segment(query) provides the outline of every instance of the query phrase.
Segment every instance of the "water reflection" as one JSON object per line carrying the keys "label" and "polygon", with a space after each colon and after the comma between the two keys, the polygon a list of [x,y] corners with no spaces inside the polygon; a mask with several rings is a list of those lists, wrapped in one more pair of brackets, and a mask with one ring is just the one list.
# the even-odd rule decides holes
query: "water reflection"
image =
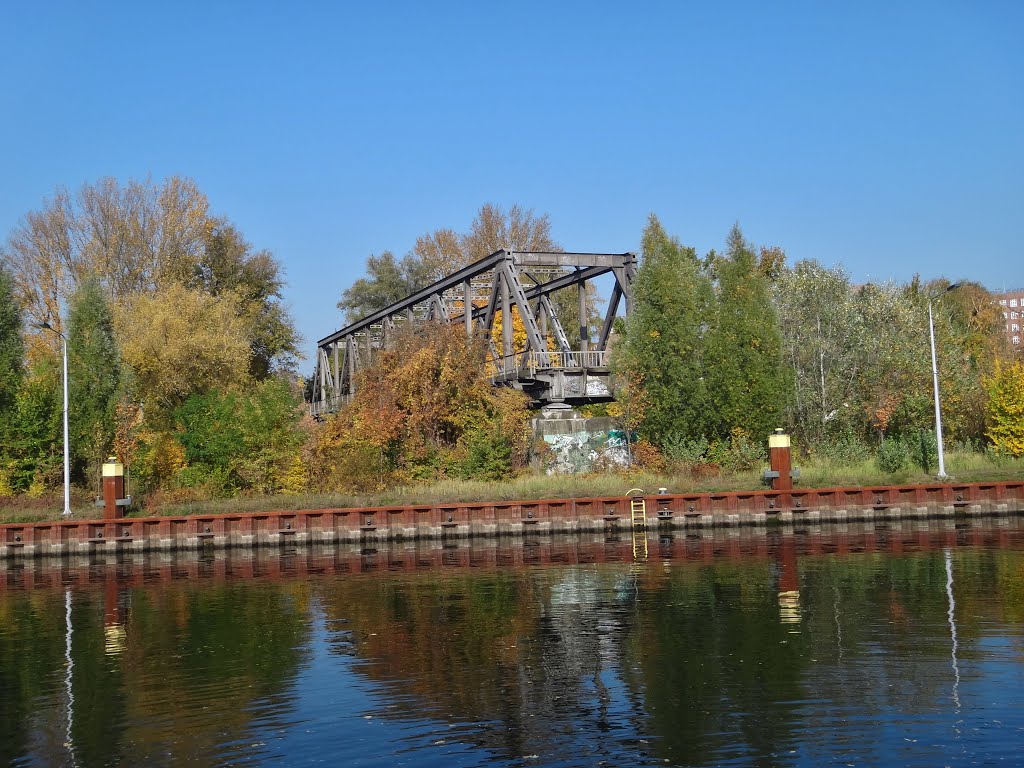
{"label": "water reflection", "polygon": [[65,741],[64,746],[68,751],[69,759],[72,765],[76,765],[74,750],[74,743],[72,739],[74,708],[74,698],[72,685],[74,662],[72,652],[73,627],[71,614],[72,600],[71,592],[68,588],[65,592],[65,623],[66,627],[65,644],[65,665],[66,719],[67,725],[65,733]]}
{"label": "water reflection", "polygon": [[1019,698],[1024,607],[1024,528],[1001,521],[961,526],[933,523],[654,535],[641,546],[634,537],[530,538],[523,542],[408,543],[377,549],[233,551],[216,556],[158,554],[108,561],[25,562],[0,574],[0,761],[59,765],[349,762],[430,765],[774,765],[947,763],[1008,757],[1024,730]]}
{"label": "water reflection", "polygon": [[955,616],[955,604],[953,592],[952,552],[947,547],[944,551],[945,568],[947,577],[946,590],[949,605],[947,614],[950,630],[952,648],[951,655],[952,670],[954,674],[954,679],[952,691],[952,696],[955,706],[955,711],[959,712],[961,706],[959,695],[960,674],[957,657],[958,646]]}

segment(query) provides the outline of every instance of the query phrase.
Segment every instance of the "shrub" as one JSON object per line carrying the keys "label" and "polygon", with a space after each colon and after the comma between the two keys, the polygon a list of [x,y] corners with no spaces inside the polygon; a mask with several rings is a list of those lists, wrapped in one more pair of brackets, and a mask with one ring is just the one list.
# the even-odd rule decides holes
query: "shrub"
{"label": "shrub", "polygon": [[665,470],[665,458],[655,446],[646,440],[639,440],[632,447],[633,464],[642,469],[654,472],[661,472]]}
{"label": "shrub", "polygon": [[509,476],[513,470],[513,449],[511,443],[501,434],[492,430],[478,428],[470,432],[465,439],[466,458],[458,464],[458,473],[465,479],[498,480]]}
{"label": "shrub", "polygon": [[223,468],[213,468],[202,466],[186,466],[179,470],[175,478],[174,487],[178,488],[191,489],[194,493],[195,498],[203,499],[224,498],[229,498],[235,495],[238,490],[229,472]]}
{"label": "shrub", "polygon": [[697,439],[691,439],[674,432],[663,441],[662,449],[666,458],[672,462],[688,467],[701,462],[708,452],[709,444],[708,440],[702,436]]}
{"label": "shrub", "polygon": [[767,449],[765,445],[751,439],[747,431],[740,427],[734,427],[731,431],[728,443],[716,441],[709,448],[707,452],[708,462],[719,466],[728,471],[748,471],[766,463],[767,459]]}
{"label": "shrub", "polygon": [[835,464],[857,464],[868,458],[871,453],[869,447],[850,431],[845,431],[822,442],[814,451],[815,455],[827,462]]}
{"label": "shrub", "polygon": [[917,439],[913,441],[911,446],[908,446],[914,458],[915,463],[926,473],[930,473],[932,467],[937,467],[938,461],[938,444],[933,430],[921,430]]}
{"label": "shrub", "polygon": [[905,443],[897,439],[884,438],[880,446],[876,458],[876,465],[883,471],[889,473],[896,473],[907,469],[910,463],[910,454]]}

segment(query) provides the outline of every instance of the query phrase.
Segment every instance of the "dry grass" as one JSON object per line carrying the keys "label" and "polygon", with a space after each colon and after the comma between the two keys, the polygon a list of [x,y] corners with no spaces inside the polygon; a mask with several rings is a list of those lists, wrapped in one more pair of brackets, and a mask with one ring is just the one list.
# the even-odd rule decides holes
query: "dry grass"
{"label": "dry grass", "polygon": [[[334,508],[369,507],[465,502],[622,496],[631,488],[642,488],[650,494],[665,486],[671,493],[709,492],[763,488],[758,470],[697,478],[688,473],[660,474],[632,471],[583,475],[555,475],[526,474],[501,482],[445,480],[433,484],[397,487],[375,494],[349,495],[344,494],[260,496],[163,505],[157,508],[143,507],[132,512],[130,516],[215,514]],[[871,458],[852,464],[839,464],[813,459],[801,461],[800,487],[848,487],[895,484],[935,483],[935,477],[916,469],[894,474],[882,473]],[[1024,479],[1024,460],[999,459],[980,453],[952,452],[947,457],[947,471],[954,482],[1006,481]],[[58,519],[63,505],[63,495],[52,494],[40,499],[0,499],[0,522],[31,522]],[[83,496],[75,496],[72,517],[79,519],[95,519],[101,513]]]}

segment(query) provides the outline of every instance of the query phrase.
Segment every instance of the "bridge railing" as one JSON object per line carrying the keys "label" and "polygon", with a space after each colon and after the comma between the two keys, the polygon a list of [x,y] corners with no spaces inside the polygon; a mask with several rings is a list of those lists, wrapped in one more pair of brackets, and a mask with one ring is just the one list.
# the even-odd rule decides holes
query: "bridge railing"
{"label": "bridge railing", "polygon": [[309,413],[313,418],[318,419],[331,413],[337,412],[341,406],[348,402],[351,396],[339,395],[328,395],[326,399],[320,400],[315,400],[309,404]]}
{"label": "bridge railing", "polygon": [[578,369],[607,368],[609,359],[609,351],[563,351],[561,352],[530,352],[528,360],[528,367],[533,370],[556,369]]}
{"label": "bridge railing", "polygon": [[609,351],[573,351],[569,352],[529,352],[524,367],[522,353],[489,358],[487,362],[488,369],[491,373],[492,379],[501,380],[523,376],[534,377],[538,371],[565,370],[607,369],[609,362]]}
{"label": "bridge railing", "polygon": [[[534,377],[538,371],[608,369],[610,355],[608,351],[572,351],[568,352],[531,352],[527,355],[525,368],[522,353],[488,358],[487,368],[493,381],[505,381],[522,377]],[[351,395],[339,394],[329,394],[323,399],[315,400],[309,404],[309,413],[314,418],[320,418],[337,411],[351,399]]]}

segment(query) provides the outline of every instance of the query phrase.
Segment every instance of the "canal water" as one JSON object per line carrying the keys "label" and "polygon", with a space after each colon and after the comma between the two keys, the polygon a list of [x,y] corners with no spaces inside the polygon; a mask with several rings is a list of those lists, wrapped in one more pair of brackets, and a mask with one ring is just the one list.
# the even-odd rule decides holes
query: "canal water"
{"label": "canal water", "polygon": [[75,559],[0,565],[0,765],[134,765],[575,766],[1021,765],[1024,748],[1024,526],[1015,518],[953,525],[952,521],[755,531],[711,531],[670,537],[550,538],[394,545],[386,549],[281,550],[193,555],[163,553],[96,562]]}

